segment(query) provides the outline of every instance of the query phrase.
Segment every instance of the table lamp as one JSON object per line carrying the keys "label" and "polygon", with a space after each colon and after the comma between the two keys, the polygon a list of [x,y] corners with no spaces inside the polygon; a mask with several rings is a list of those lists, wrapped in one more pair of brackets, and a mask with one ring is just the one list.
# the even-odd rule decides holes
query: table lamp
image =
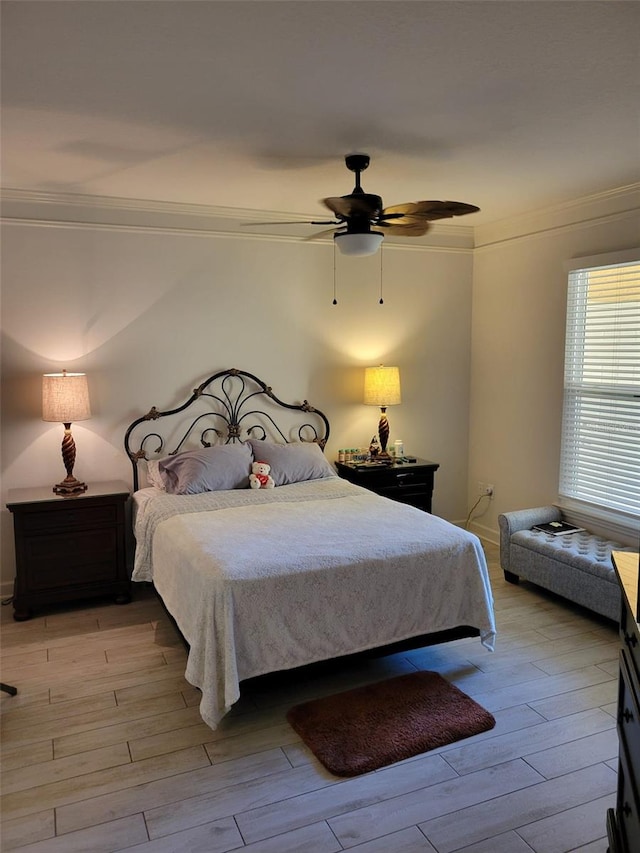
{"label": "table lamp", "polygon": [[67,475],[64,480],[53,487],[54,493],[65,496],[81,493],[87,490],[87,485],[73,477],[73,471],[76,455],[76,447],[71,431],[71,422],[89,419],[91,415],[86,374],[80,373],[70,373],[64,372],[56,374],[47,374],[43,375],[42,418],[45,422],[59,422],[64,424],[65,431],[62,443],[62,455]]}
{"label": "table lamp", "polygon": [[378,433],[381,450],[380,456],[388,458],[387,446],[389,435],[389,425],[386,413],[386,408],[391,405],[396,405],[401,403],[399,367],[386,367],[382,366],[365,368],[364,393],[364,404],[380,406],[381,414],[378,426]]}

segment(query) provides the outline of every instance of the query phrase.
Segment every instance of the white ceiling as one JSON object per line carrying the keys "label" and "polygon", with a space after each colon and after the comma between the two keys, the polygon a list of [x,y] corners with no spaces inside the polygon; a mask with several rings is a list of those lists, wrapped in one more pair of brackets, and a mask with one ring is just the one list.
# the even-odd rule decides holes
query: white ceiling
{"label": "white ceiling", "polygon": [[345,153],[365,150],[373,159],[362,185],[391,204],[422,199],[449,199],[479,205],[482,212],[457,221],[468,225],[486,223],[637,182],[639,158],[640,3],[614,0],[508,0],[256,0],[122,0],[2,0],[2,185],[10,188],[112,196],[323,216],[319,198],[351,192],[354,176],[343,166]]}

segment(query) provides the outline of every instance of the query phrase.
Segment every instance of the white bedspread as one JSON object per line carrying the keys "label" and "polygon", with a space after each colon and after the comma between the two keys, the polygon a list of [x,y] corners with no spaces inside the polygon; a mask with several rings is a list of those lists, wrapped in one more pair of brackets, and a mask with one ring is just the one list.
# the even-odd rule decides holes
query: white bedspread
{"label": "white bedspread", "polygon": [[437,517],[381,497],[336,477],[264,490],[242,490],[173,497],[150,489],[137,494],[135,530],[137,546],[133,580],[152,580],[190,646],[185,678],[202,691],[201,716],[213,729],[240,696],[240,680],[372,648],[423,634],[464,625],[479,628],[483,645],[492,650],[495,637],[492,596],[484,553],[477,537]]}

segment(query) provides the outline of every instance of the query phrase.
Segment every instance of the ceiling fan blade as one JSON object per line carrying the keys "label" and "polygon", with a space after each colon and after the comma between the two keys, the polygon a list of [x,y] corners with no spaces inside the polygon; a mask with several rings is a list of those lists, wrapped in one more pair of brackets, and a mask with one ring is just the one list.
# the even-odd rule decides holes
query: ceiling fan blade
{"label": "ceiling fan blade", "polygon": [[474,205],[453,201],[446,201],[428,200],[395,205],[385,208],[382,213],[381,219],[390,218],[389,214],[403,214],[431,221],[478,212],[480,208]]}
{"label": "ceiling fan blade", "polygon": [[284,221],[270,221],[264,220],[260,222],[244,222],[240,224],[243,226],[256,226],[279,225],[303,224],[320,225],[338,225],[340,222],[333,220],[314,221],[306,220]]}
{"label": "ceiling fan blade", "polygon": [[349,205],[347,201],[341,197],[330,197],[320,200],[324,205],[338,216],[342,218],[345,218],[349,216]]}
{"label": "ceiling fan blade", "polygon": [[379,221],[376,226],[384,229],[385,235],[404,237],[411,237],[422,236],[430,230],[430,223],[427,219],[408,216],[404,216],[401,220],[394,220],[389,222]]}
{"label": "ceiling fan blade", "polygon": [[380,196],[364,193],[358,193],[346,196],[338,197],[331,197],[323,199],[322,203],[340,217],[347,219],[351,217],[366,217],[370,219],[375,219],[382,211],[382,200]]}
{"label": "ceiling fan blade", "polygon": [[303,241],[306,242],[315,240],[320,239],[326,235],[331,234],[342,233],[344,232],[337,231],[333,228],[327,228],[306,237],[305,237]]}

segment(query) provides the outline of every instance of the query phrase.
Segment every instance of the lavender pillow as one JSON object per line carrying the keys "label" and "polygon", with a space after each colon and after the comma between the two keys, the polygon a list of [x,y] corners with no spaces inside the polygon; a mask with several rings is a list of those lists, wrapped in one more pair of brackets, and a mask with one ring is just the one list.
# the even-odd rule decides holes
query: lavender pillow
{"label": "lavender pillow", "polygon": [[159,461],[158,472],[164,483],[167,494],[196,494],[201,492],[247,488],[249,484],[249,474],[253,459],[250,445],[241,443],[215,446],[181,453],[174,456],[167,457]]}
{"label": "lavender pillow", "polygon": [[276,486],[290,484],[310,480],[337,476],[335,471],[325,457],[318,444],[311,442],[305,442],[285,444],[272,444],[261,440],[249,439],[249,443],[253,449],[253,455],[256,461],[263,461],[271,466],[270,474],[274,480]]}

